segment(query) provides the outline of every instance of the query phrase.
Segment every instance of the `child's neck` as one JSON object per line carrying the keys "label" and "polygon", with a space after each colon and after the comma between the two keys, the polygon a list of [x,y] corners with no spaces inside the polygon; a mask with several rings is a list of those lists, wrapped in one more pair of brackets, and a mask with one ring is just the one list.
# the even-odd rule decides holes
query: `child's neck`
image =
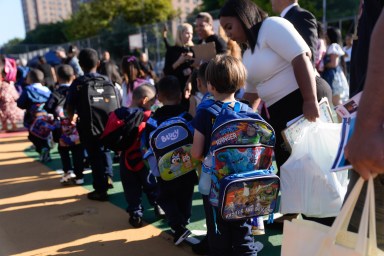
{"label": "child's neck", "polygon": [[217,101],[226,102],[230,102],[235,101],[235,98],[233,93],[229,94],[218,94],[214,95],[214,99]]}

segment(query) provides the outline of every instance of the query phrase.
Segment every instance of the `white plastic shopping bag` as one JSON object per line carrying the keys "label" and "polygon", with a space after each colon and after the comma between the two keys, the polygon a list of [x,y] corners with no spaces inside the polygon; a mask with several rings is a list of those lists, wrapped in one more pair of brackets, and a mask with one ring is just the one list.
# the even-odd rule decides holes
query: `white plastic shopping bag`
{"label": "white plastic shopping bag", "polygon": [[[376,232],[376,221],[373,178],[371,177],[368,182],[368,187],[364,206],[359,228],[358,233],[347,231],[348,226],[359,195],[363,186],[364,182],[362,178],[357,182],[341,210],[340,214],[336,218],[332,226],[330,227],[311,221],[299,219],[295,219],[291,222],[286,220],[284,224],[281,256],[376,256],[384,256],[384,252],[377,247]],[[369,239],[367,236],[369,233]]]}
{"label": "white plastic shopping bag", "polygon": [[310,123],[302,130],[302,134],[294,144],[292,148],[292,153],[288,160],[282,165],[280,170],[281,180],[281,213],[302,213],[310,217],[332,217],[338,214],[342,205],[348,184],[348,176],[347,171],[343,171],[335,173],[330,172],[331,167],[336,155],[340,140],[341,124],[333,123],[325,123],[318,119],[315,123]]}

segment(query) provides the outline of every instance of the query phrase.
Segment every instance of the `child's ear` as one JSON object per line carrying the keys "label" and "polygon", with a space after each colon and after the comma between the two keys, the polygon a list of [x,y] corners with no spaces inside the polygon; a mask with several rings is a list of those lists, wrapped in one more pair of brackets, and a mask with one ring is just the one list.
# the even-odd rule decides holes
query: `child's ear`
{"label": "child's ear", "polygon": [[140,104],[143,105],[144,105],[150,101],[149,97],[147,96],[146,96],[141,99],[140,100]]}

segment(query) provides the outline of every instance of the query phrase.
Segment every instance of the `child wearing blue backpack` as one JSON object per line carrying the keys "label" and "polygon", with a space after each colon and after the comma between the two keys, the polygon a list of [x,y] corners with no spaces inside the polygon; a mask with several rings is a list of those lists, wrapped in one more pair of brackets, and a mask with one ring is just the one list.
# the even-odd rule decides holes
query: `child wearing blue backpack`
{"label": "child wearing blue backpack", "polygon": [[[236,173],[253,173],[256,169],[268,169],[259,173],[269,173],[274,141],[273,129],[268,125],[246,105],[235,101],[235,92],[245,84],[247,73],[241,61],[231,56],[218,55],[209,62],[205,75],[208,83],[208,89],[215,99],[208,101],[198,108],[196,115],[191,124],[195,128],[193,144],[191,151],[192,157],[199,159],[203,162],[203,168],[202,175],[208,169],[211,176],[200,176],[199,190],[203,195],[204,208],[206,213],[207,231],[210,255],[255,255],[264,247],[261,243],[254,240],[251,229],[255,226],[254,219],[244,216],[244,205],[246,205],[246,211],[252,208],[251,216],[266,215],[264,211],[259,214],[254,215],[255,209],[260,210],[260,205],[252,206],[264,201],[265,197],[261,197],[260,191],[266,189],[258,186],[245,188],[238,185],[237,190],[232,190],[232,194],[227,192],[224,202],[214,203],[214,191],[215,177],[222,175],[222,180],[226,176],[231,177],[225,171],[234,167]],[[214,129],[217,125],[216,120],[224,116],[225,110],[228,113],[240,111],[250,118],[244,118],[241,130],[245,133],[239,133],[236,129],[240,122],[234,126],[228,125],[227,129],[221,130],[222,137],[215,137]],[[258,156],[254,151],[242,150],[253,156],[254,160],[244,161],[244,157],[235,158],[243,153],[235,145],[227,142],[238,142],[247,143],[252,140],[264,140],[268,147],[255,147],[261,152]],[[214,162],[212,158],[212,148],[220,144],[226,144],[230,147],[218,149],[215,153],[216,158]],[[255,131],[261,127],[265,127],[265,137]],[[215,176],[211,174],[217,170],[218,165],[222,165],[219,173]],[[275,196],[278,190],[274,189],[267,191]],[[272,213],[266,205],[265,212]],[[220,207],[226,204],[230,201],[229,207]],[[251,184],[246,181],[237,184]],[[231,116],[227,114],[226,116],[231,122]],[[256,190],[254,198],[249,198]],[[260,121],[260,126],[254,124]]]}
{"label": "child wearing blue backpack", "polygon": [[[151,144],[151,149],[156,157],[157,163],[156,169],[160,171],[154,174],[158,177],[159,194],[157,200],[157,202],[164,211],[169,225],[174,232],[174,244],[177,245],[186,239],[191,233],[187,228],[191,216],[192,202],[194,187],[197,182],[197,175],[195,170],[184,172],[186,166],[191,167],[194,163],[187,154],[183,140],[178,149],[168,153],[162,154],[160,147],[171,142],[176,140],[181,137],[188,138],[190,133],[190,143],[192,144],[193,135],[186,130],[182,124],[175,126],[169,126],[176,129],[172,132],[161,130],[172,119],[183,120],[187,122],[193,119],[184,109],[180,104],[182,97],[178,79],[174,76],[164,76],[157,84],[158,100],[164,105],[155,111],[154,115],[148,120],[145,133],[149,136],[148,140]],[[152,172],[156,172],[153,167],[151,166]],[[163,173],[161,169],[167,169]],[[158,149],[157,144],[161,144]],[[161,168],[165,166],[169,168]],[[165,159],[164,161],[159,159]]]}

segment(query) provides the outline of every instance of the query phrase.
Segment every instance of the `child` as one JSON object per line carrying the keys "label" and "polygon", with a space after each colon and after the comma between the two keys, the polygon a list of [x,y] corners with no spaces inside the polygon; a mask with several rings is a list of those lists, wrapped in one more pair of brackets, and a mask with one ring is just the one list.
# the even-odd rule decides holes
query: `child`
{"label": "child", "polygon": [[[142,208],[141,200],[142,192],[145,192],[151,205],[154,205],[155,213],[158,217],[164,216],[164,211],[156,204],[157,190],[156,178],[150,173],[148,168],[144,163],[140,146],[140,138],[144,127],[139,130],[137,136],[138,140],[128,149],[121,153],[120,164],[120,175],[126,200],[128,205],[127,210],[130,216],[129,222],[132,226],[137,228],[142,226],[143,206]],[[156,99],[156,92],[154,86],[148,84],[144,84],[133,90],[131,108],[138,108],[142,109],[144,117],[143,122],[147,120],[151,114],[151,108]]]}
{"label": "child", "polygon": [[[174,232],[174,244],[177,245],[187,238],[192,232],[186,228],[191,216],[192,200],[194,186],[197,182],[197,176],[195,171],[191,171],[175,179],[169,181],[165,181],[160,178],[158,180],[159,190],[158,203],[164,211],[169,225]],[[184,112],[185,112],[180,104],[182,95],[180,90],[175,90],[175,88],[180,88],[179,81],[175,76],[165,76],[157,83],[158,96],[158,100],[164,105],[157,109],[152,118],[152,119],[156,120],[158,126],[169,118],[178,116]],[[146,126],[146,134],[150,134],[151,126]],[[184,118],[191,120],[192,118],[187,112]]]}
{"label": "child", "polygon": [[123,72],[124,81],[122,85],[123,93],[122,98],[122,106],[130,107],[132,103],[132,94],[134,89],[147,82],[147,81],[141,78],[140,79],[141,71],[138,59],[134,56],[124,56],[122,59],[121,66],[122,74]]}
{"label": "child", "polygon": [[[214,207],[204,200],[204,205],[206,213],[207,228],[207,232],[209,244],[210,255],[255,255],[263,246],[259,243],[255,243],[251,231],[252,224],[250,219],[237,221],[226,222],[222,219],[217,207]],[[226,102],[235,102],[235,92],[245,84],[246,76],[246,71],[241,61],[231,56],[218,55],[208,63],[206,74],[206,78],[208,86],[208,91],[212,93],[216,101],[214,104],[221,106]],[[210,166],[209,161],[212,157],[207,157],[210,148],[212,128],[216,116],[210,112],[205,108],[199,108],[195,117],[192,122],[193,127],[195,128],[193,145],[191,152],[193,158],[200,159],[204,159],[203,164]]]}
{"label": "child", "polygon": [[[43,109],[44,104],[50,96],[51,92],[48,88],[42,85],[44,81],[44,74],[40,70],[36,69],[31,69],[27,76],[26,81],[29,85],[25,87],[22,93],[17,101],[17,106],[22,109],[26,109],[26,112],[24,116],[24,126],[29,129],[32,124],[38,115],[46,115],[46,113]],[[49,152],[50,148],[48,143],[48,139],[43,139],[36,136],[30,132],[28,138],[35,146],[37,152],[39,153],[41,162],[46,162],[50,161],[50,157]]]}
{"label": "child", "polygon": [[[60,180],[60,183],[64,185],[71,184],[82,185],[84,182],[84,177],[83,173],[84,165],[83,161],[84,157],[84,151],[83,147],[80,143],[79,135],[76,128],[76,116],[74,120],[70,120],[64,113],[63,108],[65,103],[65,99],[54,109],[53,114],[60,124],[58,132],[54,133],[54,138],[57,143],[58,141],[58,150],[61,159],[63,171],[64,172],[63,176]],[[66,98],[69,88],[69,87],[75,78],[74,69],[69,65],[66,64],[58,66],[57,70],[57,77],[59,86],[55,91]],[[72,155],[73,168],[74,174],[68,170],[72,169],[71,165],[70,151]],[[50,102],[51,98],[47,101]]]}
{"label": "child", "polygon": [[[81,67],[84,72],[84,75],[77,78],[73,81],[68,91],[65,106],[67,112],[70,120],[73,120],[74,114],[78,114],[77,126],[80,136],[80,140],[86,149],[92,169],[93,186],[94,191],[88,193],[87,198],[91,200],[102,201],[108,201],[109,197],[107,191],[109,187],[108,179],[113,176],[112,167],[112,160],[110,150],[104,147],[101,142],[99,136],[93,134],[92,126],[84,120],[90,119],[90,102],[83,101],[85,93],[83,88],[89,88],[91,82],[96,80],[100,82],[104,81],[107,83],[109,79],[97,73],[97,68],[99,64],[99,60],[97,51],[91,48],[84,48],[79,55],[79,62]],[[116,88],[114,88],[115,91],[113,99],[112,96],[108,102],[108,106],[114,107],[118,106],[118,99],[119,94]],[[109,97],[110,95],[104,91],[100,91],[100,96],[105,97]],[[102,113],[100,110],[100,114],[106,114],[105,109]],[[95,125],[94,121],[91,125]]]}
{"label": "child", "polygon": [[[200,65],[198,70],[195,70],[192,76],[192,88],[194,87],[193,84],[196,83],[196,88],[197,90],[195,94],[190,97],[189,112],[193,117],[195,116],[197,107],[198,107],[201,102],[206,100],[207,99],[212,98],[211,94],[208,92],[207,83],[205,77],[205,73],[208,63],[209,62],[205,62]],[[192,91],[194,91],[193,88]],[[195,75],[195,80],[194,78]]]}

